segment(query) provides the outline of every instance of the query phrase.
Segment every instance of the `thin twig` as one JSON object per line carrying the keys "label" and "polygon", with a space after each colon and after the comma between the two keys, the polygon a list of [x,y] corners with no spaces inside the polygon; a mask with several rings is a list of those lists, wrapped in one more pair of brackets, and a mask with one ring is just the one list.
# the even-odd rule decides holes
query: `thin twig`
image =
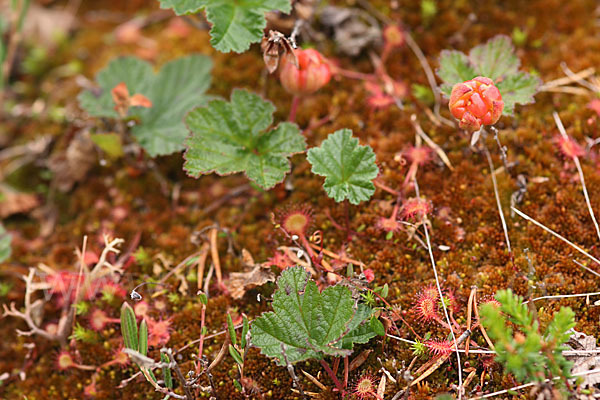
{"label": "thin twig", "polygon": [[[581,183],[584,196],[586,201],[587,207],[596,230],[599,240],[600,238],[600,226],[599,226],[594,213],[588,193],[586,185],[582,168],[579,159],[578,155],[573,155],[572,158],[577,168]],[[554,110],[553,117],[558,129],[562,137],[566,140],[571,140],[567,134],[563,124],[558,113]]]}
{"label": "thin twig", "polygon": [[527,220],[563,241],[595,262],[600,266],[600,260],[594,257],[580,247],[559,234],[537,221],[527,215],[514,207],[510,207],[513,211],[523,218]]}
{"label": "thin twig", "polygon": [[[436,264],[433,253],[427,225],[425,222],[423,226],[425,233],[427,247],[436,283],[440,299],[444,298],[439,279]],[[459,400],[462,398],[462,389],[463,385],[462,376],[462,371],[460,353],[458,347],[457,339],[452,328],[450,328],[450,332],[453,339],[457,361],[459,383],[458,396]],[[451,327],[452,325],[445,302],[442,301],[442,305],[447,323]],[[417,180],[415,176],[414,182],[415,190],[417,197],[420,197],[419,188]]]}
{"label": "thin twig", "polygon": [[494,172],[494,168],[490,153],[484,140],[481,141],[484,153],[486,157],[490,169],[490,173],[492,180],[495,197],[497,206],[503,229],[506,243],[509,254],[512,254],[511,246],[509,237],[508,232],[507,226],[503,212],[498,189],[497,181]]}
{"label": "thin twig", "polygon": [[[541,383],[545,383],[550,382],[553,380],[559,380],[561,377],[555,377],[552,379],[546,379],[541,382],[532,382],[499,391],[483,395],[470,398],[467,400],[476,400],[494,397],[500,395],[507,393],[511,391],[519,390],[524,388],[533,386]],[[600,373],[600,369],[594,369],[571,375],[574,377],[584,376],[593,374]]]}
{"label": "thin twig", "polygon": [[597,272],[593,270],[582,264],[576,260],[573,260],[575,263],[587,271],[599,277],[600,277],[600,273]]}
{"label": "thin twig", "polygon": [[534,302],[539,300],[548,299],[557,299],[566,298],[583,297],[587,297],[596,295],[600,295],[600,292],[591,292],[589,293],[574,294],[564,295],[551,295],[538,297],[524,302],[524,304],[526,304],[530,302]]}

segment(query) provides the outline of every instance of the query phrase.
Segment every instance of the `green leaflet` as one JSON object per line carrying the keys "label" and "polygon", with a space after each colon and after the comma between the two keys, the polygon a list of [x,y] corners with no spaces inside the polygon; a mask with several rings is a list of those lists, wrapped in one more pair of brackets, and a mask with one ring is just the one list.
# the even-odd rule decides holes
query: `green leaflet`
{"label": "green leaflet", "polygon": [[148,346],[148,327],[145,319],[143,319],[140,325],[139,330],[139,335],[138,350],[142,355],[147,356]]}
{"label": "green leaflet", "polygon": [[534,102],[534,97],[541,83],[540,79],[525,72],[519,71],[520,61],[514,52],[514,48],[509,37],[502,35],[497,35],[485,43],[475,47],[470,51],[468,56],[461,52],[454,50],[445,50],[440,53],[439,61],[440,67],[436,72],[443,82],[440,89],[448,98],[455,84],[466,81],[478,76],[483,76],[494,80],[502,96],[504,103],[503,115],[513,115],[515,104],[528,104]]}
{"label": "green leaflet", "polygon": [[130,131],[150,156],[166,155],[183,149],[183,142],[188,133],[183,122],[184,115],[194,107],[206,104],[212,98],[204,94],[210,85],[211,80],[210,71],[212,67],[211,59],[202,55],[192,55],[168,62],[155,74],[150,64],[136,57],[126,57],[114,59],[102,70],[98,73],[96,80],[101,90],[98,96],[90,91],[82,92],[78,97],[80,106],[92,116],[118,119],[119,116],[115,110],[111,90],[121,82],[125,82],[130,95],[143,94],[153,103],[151,108],[131,107],[127,117],[140,120]]}
{"label": "green leaflet", "polygon": [[220,100],[211,101],[206,107],[196,108],[187,115],[186,122],[192,134],[185,142],[186,149],[184,169],[193,177],[213,172],[222,175],[243,172],[253,181],[263,188],[268,189],[282,181],[290,169],[289,156],[305,150],[305,141],[296,124],[284,122],[269,130],[275,108],[272,103],[264,100],[258,95],[242,90],[233,90],[230,103]]}
{"label": "green leaflet", "polygon": [[[163,379],[166,387],[170,389],[174,388],[173,387],[172,377],[170,369],[166,367],[164,367],[163,369],[162,367]],[[166,354],[162,353],[161,354],[161,361],[164,363],[169,363],[170,361]]]}
{"label": "green leaflet", "polygon": [[1,223],[0,225],[0,262],[4,262],[4,261],[8,260],[11,254],[11,243],[12,237],[5,229]]}
{"label": "green leaflet", "polygon": [[375,190],[372,180],[377,177],[379,171],[375,161],[375,155],[372,149],[368,146],[359,145],[358,139],[352,137],[352,131],[348,129],[341,129],[329,135],[327,139],[323,141],[320,147],[312,148],[308,151],[307,157],[312,166],[312,172],[325,177],[324,188],[328,195],[337,202],[347,199],[353,204],[357,204],[370,198]]}
{"label": "green leaflet", "polygon": [[253,322],[251,328],[251,343],[260,348],[262,353],[277,360],[279,365],[286,365],[286,360],[291,363],[313,358],[319,359],[326,355],[340,356],[350,354],[354,343],[365,343],[375,335],[367,321],[373,311],[365,305],[360,305],[356,308],[349,289],[341,285],[331,286],[320,292],[315,282],[309,279],[309,274],[301,267],[292,267],[283,271],[277,282],[278,287],[273,296],[273,312],[265,312]]}
{"label": "green leaflet", "polygon": [[159,0],[162,8],[172,8],[177,15],[195,13],[204,8],[208,20],[212,25],[211,34],[211,45],[216,49],[222,52],[228,52],[233,51],[239,53],[246,51],[251,44],[261,40],[266,23],[264,13],[271,11],[280,11],[288,14],[291,10],[290,0],[238,0],[234,1],[226,0]]}
{"label": "green leaflet", "polygon": [[125,347],[133,350],[138,351],[138,331],[137,324],[134,312],[130,305],[128,303],[124,302],[121,308],[121,330],[124,341]]}

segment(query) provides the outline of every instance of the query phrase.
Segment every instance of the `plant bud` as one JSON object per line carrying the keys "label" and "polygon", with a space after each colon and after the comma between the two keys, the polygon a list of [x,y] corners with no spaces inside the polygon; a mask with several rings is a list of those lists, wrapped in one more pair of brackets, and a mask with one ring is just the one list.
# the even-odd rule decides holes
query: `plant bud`
{"label": "plant bud", "polygon": [[283,56],[280,76],[280,80],[285,89],[292,94],[299,96],[307,95],[313,93],[328,83],[331,77],[331,70],[329,65],[323,56],[317,51],[313,49],[305,49],[307,50],[297,49],[295,53],[298,63],[297,68],[287,55]]}
{"label": "plant bud", "polygon": [[480,129],[482,125],[491,125],[497,122],[501,115],[504,105],[500,92],[491,79],[484,77],[477,77],[473,79],[453,86],[449,104],[449,108],[453,116],[460,121],[460,128],[472,131],[476,131]]}

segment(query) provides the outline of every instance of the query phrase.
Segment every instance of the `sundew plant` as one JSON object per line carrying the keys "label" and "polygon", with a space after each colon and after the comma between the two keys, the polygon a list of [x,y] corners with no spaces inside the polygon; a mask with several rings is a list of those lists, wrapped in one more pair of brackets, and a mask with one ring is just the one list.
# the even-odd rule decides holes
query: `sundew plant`
{"label": "sundew plant", "polygon": [[595,398],[600,396],[598,278],[600,272],[599,175],[600,78],[596,67],[599,42],[596,6],[582,0],[566,2],[416,2],[277,0],[175,0],[67,2],[12,0],[0,4],[0,333],[0,399],[314,399],[505,398]]}

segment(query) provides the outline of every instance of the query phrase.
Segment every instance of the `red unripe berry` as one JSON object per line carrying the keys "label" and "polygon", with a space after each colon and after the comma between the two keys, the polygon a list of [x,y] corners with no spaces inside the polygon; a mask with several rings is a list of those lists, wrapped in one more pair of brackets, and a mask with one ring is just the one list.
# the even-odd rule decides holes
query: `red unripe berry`
{"label": "red unripe berry", "polygon": [[476,131],[480,129],[482,125],[491,125],[497,122],[502,113],[504,105],[501,94],[491,79],[484,77],[477,77],[473,79],[453,86],[449,104],[449,108],[453,116],[460,121],[459,125],[463,129],[471,131]]}
{"label": "red unripe berry", "polygon": [[285,89],[292,94],[299,96],[308,95],[313,93],[328,83],[331,78],[331,69],[325,58],[317,51],[313,49],[297,49],[295,52],[298,62],[298,67],[287,57],[283,56],[280,75],[280,80]]}
{"label": "red unripe berry", "polygon": [[369,283],[373,281],[375,276],[374,277],[374,273],[372,269],[365,269],[363,272],[363,273],[365,276],[365,278]]}

